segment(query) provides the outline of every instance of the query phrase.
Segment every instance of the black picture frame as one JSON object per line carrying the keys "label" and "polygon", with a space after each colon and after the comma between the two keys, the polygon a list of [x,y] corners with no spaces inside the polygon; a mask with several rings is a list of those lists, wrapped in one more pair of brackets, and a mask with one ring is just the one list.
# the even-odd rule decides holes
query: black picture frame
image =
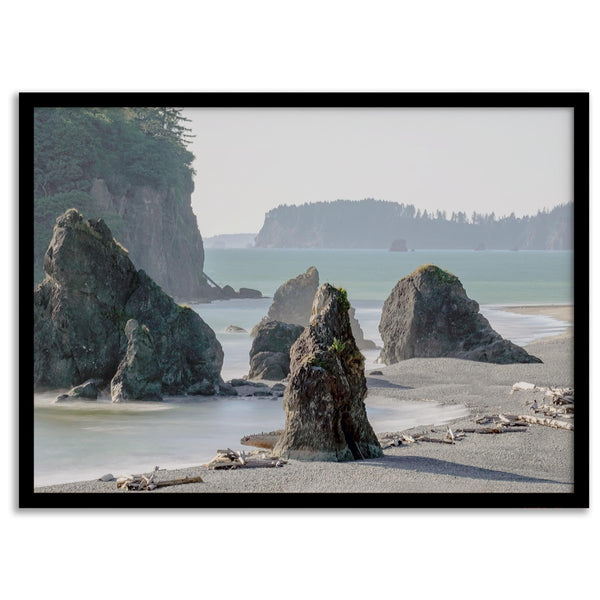
{"label": "black picture frame", "polygon": [[[23,93],[19,94],[19,258],[19,464],[19,508],[253,508],[262,509],[303,508],[582,508],[589,507],[589,152],[589,94],[585,92],[483,93],[344,93],[283,92],[271,93]],[[33,173],[33,112],[36,107],[71,107],[166,106],[230,108],[234,107],[293,108],[482,108],[571,108],[573,112],[573,180],[575,236],[574,241],[574,361],[577,386],[577,429],[574,439],[575,484],[573,493],[406,493],[372,494],[366,493],[290,494],[286,493],[206,494],[173,493],[169,494],[135,493],[98,494],[80,493],[34,494],[33,473],[33,405],[29,391],[33,350],[31,312],[27,307],[26,294],[30,294],[30,263],[26,265],[33,241],[33,204],[31,196]]]}

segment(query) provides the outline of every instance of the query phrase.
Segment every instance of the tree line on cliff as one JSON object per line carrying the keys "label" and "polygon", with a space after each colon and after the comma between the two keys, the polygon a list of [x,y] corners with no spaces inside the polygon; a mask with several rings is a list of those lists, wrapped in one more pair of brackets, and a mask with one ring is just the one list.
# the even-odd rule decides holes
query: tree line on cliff
{"label": "tree line on cliff", "polygon": [[305,204],[298,206],[281,205],[266,213],[264,224],[256,238],[256,247],[371,248],[388,248],[395,239],[405,239],[409,248],[424,249],[473,249],[480,245],[490,249],[519,250],[564,250],[573,248],[573,203],[568,203],[549,210],[542,210],[532,216],[517,217],[513,214],[499,218],[493,213],[489,214],[454,212],[449,215],[444,211],[431,212],[421,211],[413,205],[370,199],[357,201],[343,200]]}
{"label": "tree line on cliff", "polygon": [[33,189],[34,201],[34,284],[42,280],[43,257],[51,237],[56,218],[70,208],[76,208],[91,218],[103,218],[118,239],[124,239],[125,230],[131,227],[114,207],[103,204],[90,193],[93,182],[101,178],[114,197],[126,197],[134,186],[147,186],[156,190],[168,190],[181,199],[193,192],[193,155],[186,147],[192,137],[181,109],[166,107],[37,107],[34,112],[34,141]]}

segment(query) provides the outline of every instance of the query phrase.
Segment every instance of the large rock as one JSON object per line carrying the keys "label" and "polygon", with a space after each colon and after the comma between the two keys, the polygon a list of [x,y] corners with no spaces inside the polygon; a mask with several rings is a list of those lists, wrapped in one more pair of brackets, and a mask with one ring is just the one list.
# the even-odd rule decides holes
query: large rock
{"label": "large rock", "polygon": [[137,271],[124,248],[114,240],[110,230],[101,219],[85,222],[77,210],[71,209],[57,219],[52,240],[45,256],[44,269],[47,276],[34,292],[34,389],[68,388],[93,378],[111,381],[125,355],[127,346],[125,326],[129,319],[135,319],[148,328],[153,338],[162,374],[162,394],[183,394],[192,384],[205,380],[219,384],[223,353],[214,333],[198,314],[188,308],[181,307],[141,270]]}
{"label": "large rock", "polygon": [[120,402],[128,400],[137,400],[162,401],[162,374],[153,339],[147,327],[134,319],[130,319],[125,326],[125,334],[127,338],[127,347],[126,352],[111,382],[111,396],[113,402]]}
{"label": "large rock", "polygon": [[314,301],[310,323],[291,348],[291,372],[289,384],[284,394],[284,406],[286,414],[285,429],[273,451],[278,456],[309,460],[344,461],[382,456],[382,451],[376,436],[367,418],[364,402],[367,392],[364,370],[364,358],[358,349],[352,335],[348,313],[349,304],[345,292],[336,289],[327,283],[319,289]]}
{"label": "large rock", "polygon": [[249,378],[276,380],[284,379],[289,373],[290,360],[289,355],[291,346],[298,338],[303,330],[303,326],[274,321],[262,320],[255,330],[256,334],[250,352],[250,369]]}
{"label": "large rock", "polygon": [[312,265],[306,272],[295,277],[287,281],[278,288],[274,294],[273,301],[268,311],[267,317],[269,320],[301,325],[304,327],[308,324],[311,314],[311,310],[315,294],[319,286],[319,275],[317,269]]}
{"label": "large rock", "polygon": [[[315,267],[311,266],[306,272],[285,282],[276,291],[266,317],[252,329],[251,334],[254,338],[262,324],[269,321],[279,321],[285,323],[297,324],[306,327],[309,322],[314,298],[319,285],[319,273]],[[365,339],[363,332],[355,316],[355,310],[351,307],[349,315],[355,341],[360,349],[373,349],[377,348],[374,342]]]}
{"label": "large rock", "polygon": [[434,265],[424,265],[398,282],[384,304],[379,328],[384,344],[380,357],[387,365],[415,357],[450,357],[496,363],[538,363],[542,361],[511,342],[504,339],[492,329],[487,319],[480,314],[478,303],[468,297],[458,278]]}

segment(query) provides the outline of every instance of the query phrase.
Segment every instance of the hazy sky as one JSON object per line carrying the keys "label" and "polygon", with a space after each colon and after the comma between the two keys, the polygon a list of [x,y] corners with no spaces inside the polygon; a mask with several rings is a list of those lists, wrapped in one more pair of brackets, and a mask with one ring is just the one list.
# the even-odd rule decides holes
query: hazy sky
{"label": "hazy sky", "polygon": [[196,138],[190,148],[195,155],[195,190],[192,200],[201,233],[205,237],[223,233],[259,232],[266,211],[280,204],[294,204],[341,199],[359,200],[368,197],[414,205],[419,209],[457,211],[524,215],[572,200],[572,110],[564,109],[194,109],[185,110]]}

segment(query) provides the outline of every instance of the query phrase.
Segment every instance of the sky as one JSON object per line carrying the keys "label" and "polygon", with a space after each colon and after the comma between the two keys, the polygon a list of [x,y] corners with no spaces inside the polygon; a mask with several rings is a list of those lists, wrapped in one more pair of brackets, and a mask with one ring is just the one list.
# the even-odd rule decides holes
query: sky
{"label": "sky", "polygon": [[195,137],[189,148],[195,155],[195,189],[191,200],[202,237],[231,233],[258,233],[267,211],[281,204],[299,204],[340,199],[358,200],[368,198],[411,204],[422,210],[465,211],[469,216],[474,212],[522,216],[572,201],[572,111],[568,109],[409,109],[243,109],[192,108],[184,110]]}

